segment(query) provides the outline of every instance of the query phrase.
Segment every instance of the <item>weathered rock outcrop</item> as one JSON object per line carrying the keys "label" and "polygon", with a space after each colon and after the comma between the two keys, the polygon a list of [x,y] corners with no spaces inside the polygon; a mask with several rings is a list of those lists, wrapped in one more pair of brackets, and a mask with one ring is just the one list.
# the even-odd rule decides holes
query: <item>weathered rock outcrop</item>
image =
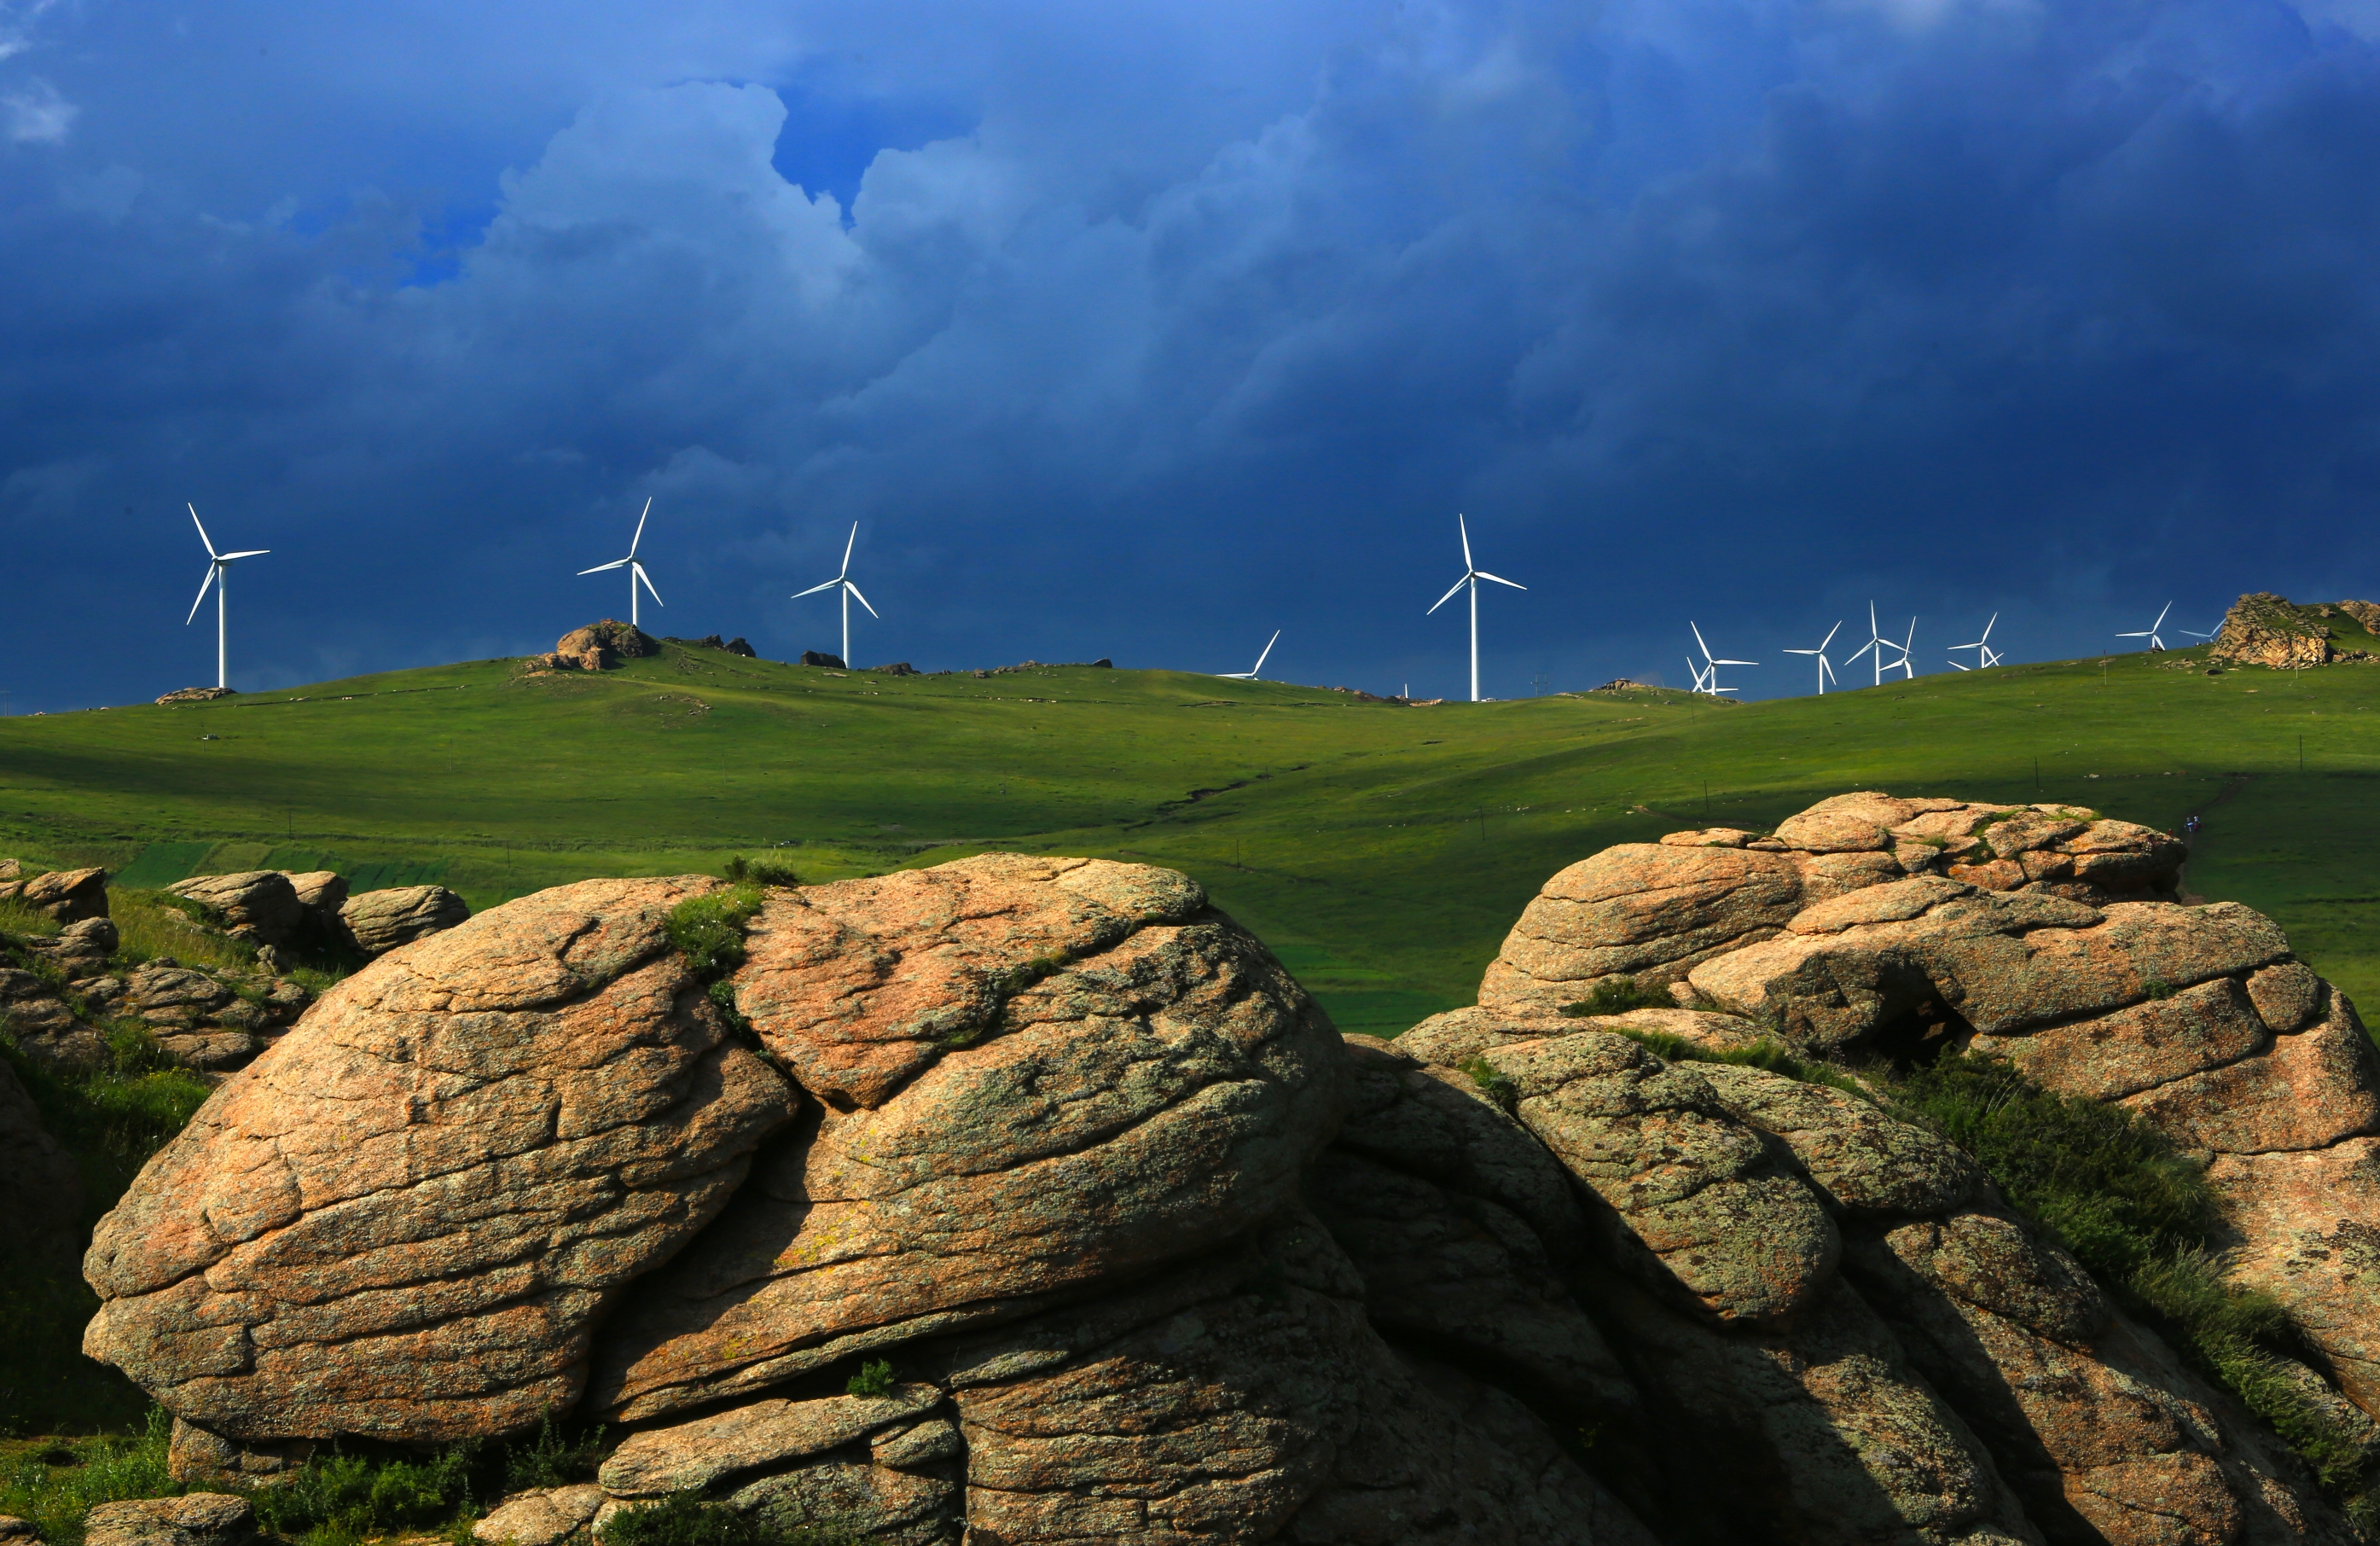
{"label": "weathered rock outcrop", "polygon": [[[1767,837],[1721,830],[1612,851],[1557,875],[1491,970],[1482,1002],[1388,1041],[1340,1036],[1273,958],[1180,874],[1130,865],[999,855],[833,886],[766,888],[739,968],[708,991],[667,943],[662,915],[710,881],[587,883],[514,902],[373,962],[224,1087],[102,1225],[86,1267],[106,1303],[88,1339],[177,1413],[176,1466],[253,1478],[341,1433],[425,1439],[516,1432],[552,1406],[624,1433],[593,1484],[521,1494],[482,1521],[480,1538],[545,1545],[663,1498],[696,1493],[783,1534],[824,1526],[917,1545],[1234,1541],[1936,1546],[2349,1540],[2277,1443],[2116,1310],[2073,1259],[2010,1211],[1963,1151],[1859,1095],[1744,1065],[1666,1061],[1645,1046],[1998,1051],[2053,1086],[2127,1103],[2207,1152],[2245,1244],[2240,1271],[2289,1299],[2331,1359],[2380,1373],[2360,1228],[2324,1223],[2324,1196],[2380,1183],[2380,1094],[2351,1010],[2246,909],[2171,903],[2172,840],[2084,812],[1860,796],[1827,802]],[[1583,1019],[1560,1012],[1613,977],[1672,985],[1680,1004]]]}
{"label": "weathered rock outcrop", "polygon": [[57,922],[66,923],[107,917],[109,908],[105,887],[107,871],[95,867],[44,873],[0,884],[0,899],[13,899]]}
{"label": "weathered rock outcrop", "polygon": [[[2208,650],[2209,659],[2287,669],[2371,658],[2372,634],[2380,633],[2380,607],[2370,602],[2300,604],[2271,592],[2243,594],[2227,613]],[[2341,634],[2352,640],[2342,647]]]}
{"label": "weathered rock outcrop", "polygon": [[308,912],[287,873],[275,870],[258,870],[193,877],[166,886],[168,893],[199,903],[222,920],[225,932],[258,944],[278,944],[287,942],[308,919]]}
{"label": "weathered rock outcrop", "polygon": [[661,643],[629,624],[608,618],[563,635],[552,651],[530,658],[530,668],[537,670],[574,670],[595,672],[614,668],[622,660],[659,654]]}
{"label": "weathered rock outcrop", "polygon": [[368,956],[376,956],[441,931],[455,927],[470,917],[468,907],[458,895],[443,886],[427,884],[361,893],[346,899],[338,909],[341,924],[352,943]]}
{"label": "weathered rock outcrop", "polygon": [[673,1254],[725,1205],[761,1139],[792,1118],[795,1095],[759,1058],[735,1043],[662,929],[669,907],[714,882],[589,882],[540,894],[376,963],[331,990],[297,1030],[215,1093],[184,1133],[154,1158],[94,1236],[85,1272],[104,1301],[85,1346],[149,1386],[176,1417],[237,1439],[288,1439],[348,1432],[421,1440],[513,1430],[574,1403],[585,1383],[590,1327],[620,1285]]}

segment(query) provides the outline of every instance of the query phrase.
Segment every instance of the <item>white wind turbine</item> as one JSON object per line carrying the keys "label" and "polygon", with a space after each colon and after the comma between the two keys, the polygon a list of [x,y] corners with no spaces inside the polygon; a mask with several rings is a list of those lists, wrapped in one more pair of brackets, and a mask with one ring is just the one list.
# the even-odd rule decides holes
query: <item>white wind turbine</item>
{"label": "white wind turbine", "polygon": [[849,603],[856,597],[872,617],[880,618],[848,577],[849,566],[856,533],[856,522],[846,543],[846,550],[838,577],[795,594],[794,600],[839,587],[842,593],[842,659],[846,669],[852,669],[849,638]]}
{"label": "white wind turbine", "polygon": [[1825,651],[1841,627],[1840,619],[1816,649],[1788,649],[1785,652],[1816,657],[1818,694],[1822,697],[1829,681],[1835,679]]}
{"label": "white wind turbine", "polygon": [[1525,590],[1524,586],[1476,569],[1468,544],[1465,518],[1459,514],[1458,524],[1466,568],[1463,577],[1427,612],[1426,615],[1433,614],[1455,594],[1468,587],[1470,590],[1470,700],[1480,701],[1478,662],[1477,622],[1477,582],[1482,579]]}
{"label": "white wind turbine", "polygon": [[218,688],[227,688],[227,660],[225,610],[225,583],[228,568],[233,562],[246,557],[265,555],[271,550],[250,550],[224,554],[216,553],[193,506],[186,503],[210,555],[210,567],[185,624],[193,622],[210,586],[214,588],[218,602]]}
{"label": "white wind turbine", "polygon": [[[1690,618],[1690,627],[1704,656],[1704,666],[1696,672],[1696,691],[1716,697],[1737,691],[1734,688],[1722,688],[1717,685],[1716,673],[1718,666],[1756,666],[1758,663],[1744,661],[1718,659],[1712,656],[1695,624]],[[1690,656],[1690,667],[1694,664]]]}
{"label": "white wind turbine", "polygon": [[2149,640],[2148,649],[2162,651],[2166,649],[2157,634],[2169,610],[2172,603],[2168,602],[2159,614],[2156,620],[2148,630],[2121,633],[2115,636],[2120,638],[2143,638]]}
{"label": "white wind turbine", "polygon": [[1988,668],[1999,664],[2003,657],[1988,646],[1989,634],[1998,618],[1994,613],[1977,641],[1950,647],[1952,651],[1974,650],[1978,651],[1977,666],[1971,668],[1953,660],[1948,663],[1961,671]]}
{"label": "white wind turbine", "polygon": [[[1903,669],[1907,676],[1913,676],[1913,669],[1908,661],[1908,648],[1913,641],[1913,617],[1908,641],[1898,643],[1881,638],[1873,601],[1871,606],[1871,637],[1868,642],[1848,658],[1847,663],[1864,654],[1870,654],[1872,663],[1872,685],[1880,687],[1883,672],[1891,669]],[[1897,651],[1902,657],[1899,660],[1888,663],[1884,661],[1882,651],[1888,648]]]}
{"label": "white wind turbine", "polygon": [[628,556],[579,572],[581,576],[625,567],[630,571],[631,608],[631,627],[639,627],[638,586],[640,580],[646,591],[652,593],[658,605],[662,603],[638,555],[638,549],[652,500],[650,495],[637,526]]}
{"label": "white wind turbine", "polygon": [[1220,679],[1257,680],[1265,660],[1269,655],[1269,651],[1280,636],[1280,630],[1276,630],[1262,651],[1255,666],[1245,673],[1235,673],[1217,674]]}

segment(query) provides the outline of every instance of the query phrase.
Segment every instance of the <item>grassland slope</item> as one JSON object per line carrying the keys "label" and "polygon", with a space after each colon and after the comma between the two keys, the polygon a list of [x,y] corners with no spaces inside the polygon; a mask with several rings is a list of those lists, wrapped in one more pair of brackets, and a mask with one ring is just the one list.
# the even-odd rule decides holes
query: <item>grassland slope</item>
{"label": "grassland slope", "polygon": [[469,663],[217,700],[0,720],[0,852],[115,866],[133,885],[250,867],[338,868],[358,889],[436,879],[480,907],[574,878],[717,870],[732,853],[766,850],[810,880],[833,880],[997,847],[1130,858],[1184,869],[1275,948],[1347,1029],[1391,1032],[1470,996],[1504,931],[1548,871],[1599,847],[1707,822],[1762,828],[1824,796],[1859,786],[1986,799],[2072,801],[2166,829],[2205,819],[2186,882],[2200,895],[2242,899],[2282,920],[2303,956],[2369,1003],[2380,998],[2379,665],[2206,673],[2201,651],[2026,665],[1737,707],[1657,690],[1409,708],[1322,689],[1162,672],[1066,667],[908,677],[787,665],[673,644],[608,673],[524,676],[510,660]]}

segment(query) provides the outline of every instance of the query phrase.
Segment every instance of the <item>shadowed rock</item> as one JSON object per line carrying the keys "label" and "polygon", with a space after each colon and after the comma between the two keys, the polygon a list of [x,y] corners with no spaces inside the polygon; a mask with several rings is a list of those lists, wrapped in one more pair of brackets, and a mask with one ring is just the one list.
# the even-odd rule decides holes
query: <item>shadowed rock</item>
{"label": "shadowed rock", "polygon": [[311,918],[305,903],[301,900],[288,874],[275,870],[258,870],[196,877],[174,883],[165,888],[171,894],[201,904],[222,918],[225,930],[235,937],[261,944],[281,944],[294,937]]}
{"label": "shadowed rock", "polygon": [[619,1285],[665,1260],[727,1201],[761,1138],[792,1116],[792,1093],[757,1057],[735,1045],[662,929],[667,908],[713,881],[587,882],[515,902],[344,980],[289,1037],[216,1092],[99,1225],[84,1271],[105,1302],[85,1336],[89,1353],[121,1368],[178,1415],[237,1439],[301,1438],[346,1432],[419,1440],[510,1431],[577,1399],[592,1322]]}

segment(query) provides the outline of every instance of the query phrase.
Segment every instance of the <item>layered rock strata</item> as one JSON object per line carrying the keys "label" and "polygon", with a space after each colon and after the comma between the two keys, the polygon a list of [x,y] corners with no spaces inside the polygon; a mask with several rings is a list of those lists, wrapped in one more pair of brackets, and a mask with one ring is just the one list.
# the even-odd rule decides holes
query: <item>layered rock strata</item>
{"label": "layered rock strata", "polygon": [[[993,856],[871,880],[768,891],[725,988],[739,1030],[667,943],[663,915],[710,881],[587,883],[512,903],[374,961],[223,1089],[103,1224],[87,1265],[106,1303],[89,1341],[177,1413],[176,1465],[254,1478],[339,1433],[427,1439],[518,1432],[552,1407],[624,1434],[591,1483],[520,1495],[482,1522],[543,1542],[672,1495],[698,1494],[783,1535],[815,1527],[926,1543],[1284,1541],[1972,1545],[2348,1540],[2284,1451],[2119,1313],[2070,1258],[2009,1210],[1963,1152],[1856,1095],[1744,1066],[1665,1061],[1626,1032],[1728,1048],[1786,1036],[1813,1050],[1985,1045],[2157,1119],[2185,1104],[2217,1167],[2282,1155],[2358,1163],[2352,1015],[2254,914],[2170,903],[2177,844],[2087,812],[1852,796],[1767,837],[1722,831],[1603,855],[1549,882],[1473,1006],[1388,1041],[1342,1037],[1267,952],[1178,873],[1096,861]],[[1584,1020],[1558,1011],[1617,974],[1673,984],[1681,1005]],[[2288,1092],[2228,1083],[2184,1102],[2188,1079],[2241,1079],[2261,1061]],[[2272,1276],[2317,1272],[2310,1248],[2271,1260]]]}

